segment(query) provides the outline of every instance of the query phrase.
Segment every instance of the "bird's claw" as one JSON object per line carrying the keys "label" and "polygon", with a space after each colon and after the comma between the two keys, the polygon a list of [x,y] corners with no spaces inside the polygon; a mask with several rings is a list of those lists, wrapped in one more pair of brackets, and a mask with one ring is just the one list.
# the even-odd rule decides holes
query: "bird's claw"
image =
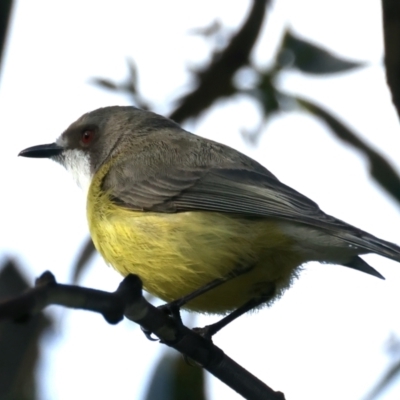
{"label": "bird's claw", "polygon": [[142,327],[141,328],[141,329],[144,334],[148,340],[153,341],[158,341],[159,339],[155,337],[154,337],[152,332]]}

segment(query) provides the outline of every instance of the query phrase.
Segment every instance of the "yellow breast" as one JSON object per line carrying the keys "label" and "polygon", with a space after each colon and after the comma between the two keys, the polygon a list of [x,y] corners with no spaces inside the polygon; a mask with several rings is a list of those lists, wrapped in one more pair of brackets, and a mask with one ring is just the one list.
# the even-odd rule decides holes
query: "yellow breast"
{"label": "yellow breast", "polygon": [[122,208],[111,202],[106,194],[100,192],[99,187],[92,183],[88,196],[87,212],[90,230],[94,244],[107,263],[124,275],[131,273],[139,275],[147,291],[166,301],[171,301],[190,293],[213,280],[226,274],[236,268],[253,267],[251,271],[228,282],[188,303],[187,308],[198,311],[212,313],[225,313],[238,307],[269,288],[271,283],[277,284],[277,295],[291,283],[295,269],[304,261],[292,252],[290,239],[282,234],[277,223],[267,219],[252,219],[221,213],[193,211],[194,212],[168,213],[140,212]]}

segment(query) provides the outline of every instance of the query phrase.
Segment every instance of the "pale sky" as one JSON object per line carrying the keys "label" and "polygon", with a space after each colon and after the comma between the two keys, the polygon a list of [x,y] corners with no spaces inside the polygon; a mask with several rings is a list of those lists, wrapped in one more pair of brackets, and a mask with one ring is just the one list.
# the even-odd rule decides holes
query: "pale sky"
{"label": "pale sky", "polygon": [[[28,280],[32,282],[44,270],[51,269],[59,282],[70,282],[72,264],[88,232],[86,221],[84,196],[64,170],[50,161],[17,158],[18,151],[28,146],[51,142],[73,121],[86,112],[102,106],[130,103],[128,98],[98,89],[88,83],[91,77],[106,77],[119,81],[127,76],[126,57],[134,58],[139,68],[140,90],[161,114],[173,109],[172,101],[189,88],[187,67],[200,65],[209,54],[209,48],[201,38],[188,35],[189,29],[207,26],[217,18],[232,31],[241,23],[251,2],[247,0],[190,1],[81,1],[19,0],[14,10],[1,78],[0,124],[4,145],[0,147],[0,170],[3,193],[0,214],[0,260],[12,256],[20,263]],[[227,354],[270,386],[285,393],[287,399],[362,399],[389,365],[384,343],[392,333],[400,335],[400,321],[397,307],[400,302],[400,265],[377,256],[366,256],[367,261],[386,277],[385,282],[343,267],[314,264],[307,265],[299,280],[276,304],[253,315],[244,316],[216,336],[215,341]],[[284,182],[316,201],[324,211],[385,239],[400,243],[400,208],[370,180],[363,158],[335,140],[323,124],[300,112],[281,115],[269,123],[257,147],[250,146],[242,138],[240,130],[257,126],[259,116],[253,104],[243,98],[219,102],[199,120],[185,127],[196,133],[230,145],[261,162]],[[380,0],[276,0],[253,57],[258,66],[268,65],[285,26],[290,26],[297,34],[316,41],[342,57],[368,62],[367,68],[328,78],[305,77],[298,73],[287,73],[281,83],[288,92],[303,95],[327,107],[388,158],[399,169],[400,130],[397,117],[391,104],[382,66],[383,47]],[[125,321],[117,326],[107,325],[99,315],[80,311],[67,311],[53,307],[47,311],[56,318],[55,332],[43,338],[41,363],[38,372],[41,399],[143,399],[150,370],[165,349],[161,344],[148,341],[134,324]],[[97,256],[80,283],[85,286],[114,291],[122,278]],[[241,398],[214,378],[209,378],[209,400]],[[380,398],[390,400],[399,399],[400,385],[395,385]],[[201,316],[195,324],[201,326],[218,318]]]}

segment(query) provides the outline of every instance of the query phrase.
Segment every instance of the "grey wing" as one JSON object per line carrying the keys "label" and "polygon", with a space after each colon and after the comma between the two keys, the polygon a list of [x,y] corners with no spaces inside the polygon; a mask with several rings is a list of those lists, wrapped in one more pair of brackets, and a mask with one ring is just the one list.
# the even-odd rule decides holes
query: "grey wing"
{"label": "grey wing", "polygon": [[[265,217],[282,219],[324,230],[331,235],[339,238],[348,243],[361,249],[360,253],[373,252],[400,262],[400,248],[393,244],[382,240],[322,212],[317,204],[298,192],[282,183],[271,174],[264,174],[260,172],[251,170],[230,168],[224,169],[213,168],[209,169],[199,167],[183,168],[169,166],[164,171],[135,182],[128,181],[123,185],[116,186],[111,192],[113,200],[122,206],[138,210],[164,212],[181,212],[199,210],[238,214],[255,217]],[[358,263],[357,269],[362,269]]]}

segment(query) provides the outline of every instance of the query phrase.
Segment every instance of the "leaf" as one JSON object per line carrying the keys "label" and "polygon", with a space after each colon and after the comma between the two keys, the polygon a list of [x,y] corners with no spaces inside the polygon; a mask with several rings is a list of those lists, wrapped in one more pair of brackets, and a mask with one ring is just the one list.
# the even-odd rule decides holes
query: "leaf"
{"label": "leaf", "polygon": [[110,90],[117,90],[119,89],[118,85],[110,80],[103,78],[97,78],[95,77],[90,80],[91,83]]}
{"label": "leaf", "polygon": [[338,138],[354,147],[368,158],[371,176],[376,180],[378,184],[390,194],[400,203],[400,178],[396,171],[385,158],[367,144],[335,117],[321,107],[305,99],[296,97],[298,104],[305,110],[324,121],[328,125]]}
{"label": "leaf", "polygon": [[219,33],[222,29],[222,25],[221,21],[217,20],[215,20],[208,25],[204,27],[196,28],[191,29],[188,33],[192,35],[202,36],[206,38],[211,37]]}
{"label": "leaf", "polygon": [[277,58],[277,63],[279,64],[284,68],[294,68],[306,73],[315,74],[325,74],[342,72],[363,66],[365,63],[356,62],[343,59],[338,57],[321,47],[317,45],[295,36],[288,30],[287,30],[283,40],[282,46]]}
{"label": "leaf", "polygon": [[260,75],[261,79],[257,89],[259,90],[261,103],[263,107],[265,115],[278,111],[281,108],[278,99],[278,94],[274,84],[274,74],[269,73],[265,73]]}
{"label": "leaf", "polygon": [[255,87],[251,89],[244,89],[238,90],[240,94],[244,94],[253,98],[260,104],[263,110],[262,121],[259,126],[252,129],[243,129],[241,133],[244,139],[250,143],[255,145],[263,132],[267,123],[281,111],[291,111],[298,106],[295,98],[277,89],[275,82],[275,77],[280,72],[276,69],[262,71],[257,71],[258,81]]}
{"label": "leaf", "polygon": [[86,240],[86,241],[81,252],[78,257],[77,261],[73,267],[73,283],[77,283],[84,270],[88,263],[88,262],[92,256],[96,253],[96,250],[92,241],[90,237]]}
{"label": "leaf", "polygon": [[190,365],[180,354],[167,352],[160,360],[151,378],[145,400],[205,400],[204,370],[200,367],[196,365]]}

